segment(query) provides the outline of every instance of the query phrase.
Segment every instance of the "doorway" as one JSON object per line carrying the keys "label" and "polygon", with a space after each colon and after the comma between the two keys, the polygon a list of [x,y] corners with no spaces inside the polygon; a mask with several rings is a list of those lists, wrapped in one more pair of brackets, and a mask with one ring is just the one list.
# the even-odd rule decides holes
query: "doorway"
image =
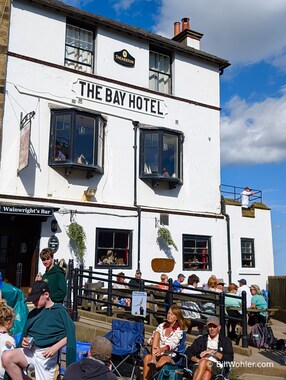
{"label": "doorway", "polygon": [[3,279],[9,283],[16,285],[16,280],[17,264],[22,263],[22,270],[21,287],[24,289],[29,287],[33,282],[38,269],[39,241],[40,239],[42,218],[35,216],[25,216],[0,214],[0,269]]}

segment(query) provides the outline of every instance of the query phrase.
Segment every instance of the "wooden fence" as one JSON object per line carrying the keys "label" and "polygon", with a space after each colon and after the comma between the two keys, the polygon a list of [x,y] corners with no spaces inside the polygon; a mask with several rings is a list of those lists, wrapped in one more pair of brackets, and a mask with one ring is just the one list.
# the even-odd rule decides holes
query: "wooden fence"
{"label": "wooden fence", "polygon": [[268,279],[269,301],[269,307],[273,308],[282,309],[286,309],[286,276],[269,276]]}

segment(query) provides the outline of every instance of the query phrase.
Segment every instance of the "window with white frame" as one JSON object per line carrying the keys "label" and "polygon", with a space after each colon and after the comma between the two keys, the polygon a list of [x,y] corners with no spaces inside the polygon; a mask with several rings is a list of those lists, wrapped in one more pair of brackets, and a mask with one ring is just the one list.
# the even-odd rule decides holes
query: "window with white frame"
{"label": "window with white frame", "polygon": [[241,259],[242,267],[249,267],[254,268],[255,266],[255,260],[254,243],[254,239],[248,238],[241,238]]}
{"label": "window with white frame", "polygon": [[183,237],[183,270],[189,270],[194,271],[198,270],[203,271],[212,271],[211,250],[211,236],[190,235],[184,234]]}
{"label": "window with white frame", "polygon": [[93,31],[78,26],[67,24],[66,29],[65,54],[65,66],[81,71],[89,73],[93,73],[94,49],[94,35]]}
{"label": "window with white frame", "polygon": [[172,93],[171,92],[171,56],[157,51],[150,50],[149,59],[149,88],[152,90],[168,94]]}
{"label": "window with white frame", "polygon": [[112,267],[117,268],[132,268],[132,231],[128,230],[114,229],[100,228],[96,228],[96,240],[95,263],[95,268],[108,268]]}
{"label": "window with white frame", "polygon": [[142,128],[140,131],[140,179],[151,179],[168,182],[182,183],[182,153],[183,135],[181,132],[162,128]]}
{"label": "window with white frame", "polygon": [[56,109],[51,111],[51,126],[50,149],[49,165],[55,167],[72,167],[85,170],[91,172],[103,173],[104,136],[104,132],[106,121],[100,114],[86,112],[75,109]]}

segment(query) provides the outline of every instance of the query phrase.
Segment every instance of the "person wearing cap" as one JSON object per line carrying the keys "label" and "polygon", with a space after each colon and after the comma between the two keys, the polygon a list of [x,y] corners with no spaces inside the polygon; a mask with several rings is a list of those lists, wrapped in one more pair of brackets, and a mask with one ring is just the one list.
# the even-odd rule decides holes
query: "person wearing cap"
{"label": "person wearing cap", "polygon": [[229,365],[233,360],[234,355],[231,341],[228,337],[224,337],[220,332],[221,328],[219,318],[215,316],[207,318],[207,327],[208,333],[200,336],[186,349],[186,354],[190,362],[190,364],[194,372],[192,380],[210,380],[214,374],[215,375],[221,372],[224,365]]}
{"label": "person wearing cap", "polygon": [[[113,288],[116,289],[129,289],[129,287],[125,280],[125,273],[123,272],[119,272],[117,275],[116,280],[117,282],[113,284]],[[130,298],[122,297],[115,297],[114,301],[115,303],[119,303],[122,306],[126,306],[130,307],[131,305],[131,300]]]}
{"label": "person wearing cap", "polygon": [[250,196],[255,194],[254,193],[247,185],[241,193],[241,203],[242,207],[247,208],[249,207]]}
{"label": "person wearing cap", "polygon": [[86,379],[109,380],[116,380],[117,378],[115,374],[111,372],[110,367],[110,360],[112,352],[112,345],[110,341],[104,337],[98,336],[92,340],[90,349],[86,358],[84,358],[80,361],[72,364],[68,367],[65,373],[63,380],[82,380]]}
{"label": "person wearing cap", "polygon": [[22,348],[6,351],[2,356],[2,364],[12,380],[26,379],[30,378],[22,373],[28,370],[35,369],[35,376],[37,380],[52,380],[53,378],[58,359],[58,352],[62,347],[66,345],[66,361],[67,366],[76,360],[76,349],[75,328],[74,324],[63,305],[54,303],[50,297],[50,290],[46,281],[36,281],[33,285],[30,293],[25,302],[32,302],[35,308],[29,312],[25,326],[22,335]]}
{"label": "person wearing cap", "polygon": [[251,300],[252,296],[249,287],[248,288],[247,283],[246,279],[240,279],[239,281],[238,279],[239,286],[237,290],[237,294],[238,296],[242,296],[242,291],[245,291],[246,293],[246,298],[247,308],[250,308],[251,306]]}
{"label": "person wearing cap", "polygon": [[216,292],[222,292],[224,291],[224,287],[225,283],[223,279],[222,278],[218,278],[217,281]]}
{"label": "person wearing cap", "polygon": [[183,289],[181,284],[183,283],[185,279],[185,275],[181,273],[177,276],[177,281],[176,279],[173,283],[173,290],[177,292],[181,292]]}
{"label": "person wearing cap", "polygon": [[141,271],[138,268],[135,273],[135,278],[132,278],[129,282],[129,286],[134,288],[139,289],[140,280],[142,275]]}

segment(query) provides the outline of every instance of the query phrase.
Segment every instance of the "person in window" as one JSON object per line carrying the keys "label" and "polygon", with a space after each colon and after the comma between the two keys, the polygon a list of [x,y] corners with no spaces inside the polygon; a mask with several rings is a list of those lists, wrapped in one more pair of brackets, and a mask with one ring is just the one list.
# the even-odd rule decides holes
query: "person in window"
{"label": "person in window", "polygon": [[61,147],[58,143],[56,146],[55,157],[55,161],[62,161],[66,160],[66,157],[64,153],[62,152]]}
{"label": "person in window", "polygon": [[88,165],[88,162],[84,155],[82,153],[78,156],[77,161],[77,163],[83,165]]}
{"label": "person in window", "polygon": [[221,328],[219,318],[215,317],[208,317],[207,326],[208,333],[201,336],[196,339],[191,346],[188,347],[185,352],[190,361],[191,366],[194,371],[193,380],[210,380],[215,375],[220,373],[224,363],[229,363],[233,361],[234,354],[232,344],[230,339],[220,334],[220,330]]}
{"label": "person in window", "polygon": [[241,193],[241,203],[243,208],[249,208],[250,195],[255,195],[247,185]]}

